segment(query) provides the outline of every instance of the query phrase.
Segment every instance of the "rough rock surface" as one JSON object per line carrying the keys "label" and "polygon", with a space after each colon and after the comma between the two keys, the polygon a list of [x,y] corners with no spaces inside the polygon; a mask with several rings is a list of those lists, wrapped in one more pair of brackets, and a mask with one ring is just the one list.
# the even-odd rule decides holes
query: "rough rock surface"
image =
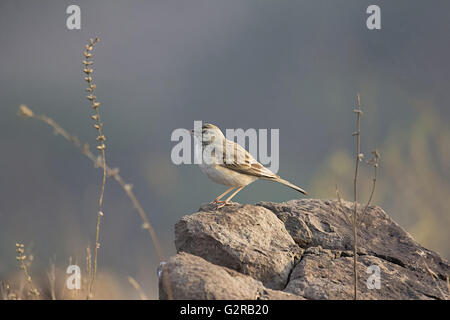
{"label": "rough rock surface", "polygon": [[[265,288],[261,282],[243,274],[228,268],[218,266],[207,261],[200,257],[182,252],[169,259],[168,263],[164,267],[164,274],[168,273],[170,277],[171,290],[174,299],[219,299],[224,300],[239,299],[250,300],[259,299],[263,300],[268,299],[303,299],[300,296],[276,290]],[[168,297],[163,289],[161,298],[165,299]]]}
{"label": "rough rock surface", "polygon": [[[305,199],[279,203],[262,202],[256,205],[244,205],[234,204],[218,209],[211,205],[203,205],[197,213],[182,218],[175,226],[175,243],[178,254],[170,259],[164,266],[160,282],[160,299],[167,299],[167,290],[163,282],[169,282],[174,299],[349,299],[353,297],[353,251],[352,228],[347,222],[352,210],[352,203],[345,202]],[[359,247],[358,252],[358,291],[360,299],[448,299],[450,294],[447,282],[450,271],[449,263],[436,253],[421,246],[380,208],[375,206],[369,208],[358,230]],[[380,289],[369,289],[373,275],[370,268],[380,270]],[[162,281],[162,277],[169,281]]]}
{"label": "rough rock surface", "polygon": [[222,208],[218,211],[208,211],[211,207],[206,206],[201,208],[201,211],[190,216],[183,217],[175,226],[176,239],[175,244],[177,251],[187,252],[201,257],[215,264],[233,269],[261,281],[266,287],[274,289],[284,289],[289,275],[294,265],[295,256],[300,256],[300,251],[286,229],[282,221],[271,211],[259,206],[244,205],[232,206]]}

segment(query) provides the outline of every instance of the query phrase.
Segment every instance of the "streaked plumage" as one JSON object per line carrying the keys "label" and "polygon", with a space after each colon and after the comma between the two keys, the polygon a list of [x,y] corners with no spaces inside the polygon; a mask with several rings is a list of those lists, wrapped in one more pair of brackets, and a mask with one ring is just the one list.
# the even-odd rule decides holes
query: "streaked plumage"
{"label": "streaked plumage", "polygon": [[[201,129],[193,132],[196,147],[201,148],[203,156],[201,160],[200,169],[211,179],[217,183],[230,186],[228,190],[213,201],[216,203],[227,204],[242,188],[256,180],[261,179],[273,181],[281,183],[306,195],[306,191],[283,179],[266,168],[262,165],[248,152],[241,146],[233,141],[227,140],[219,128],[211,124],[204,124]],[[235,188],[239,188],[233,194],[224,201],[220,201],[221,198]]]}

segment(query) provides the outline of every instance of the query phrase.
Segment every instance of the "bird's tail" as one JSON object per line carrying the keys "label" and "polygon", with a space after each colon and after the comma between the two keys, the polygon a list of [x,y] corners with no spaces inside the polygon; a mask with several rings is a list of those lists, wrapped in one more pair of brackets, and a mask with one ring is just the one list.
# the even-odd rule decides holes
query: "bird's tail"
{"label": "bird's tail", "polygon": [[279,177],[273,180],[276,181],[285,185],[291,188],[300,192],[305,195],[309,195],[308,194],[306,191],[299,187],[291,183],[290,182]]}

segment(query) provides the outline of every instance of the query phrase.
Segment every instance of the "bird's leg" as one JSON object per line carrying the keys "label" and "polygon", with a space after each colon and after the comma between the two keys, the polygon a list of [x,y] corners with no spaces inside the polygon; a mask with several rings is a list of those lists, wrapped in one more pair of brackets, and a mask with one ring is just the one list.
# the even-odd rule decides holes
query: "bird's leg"
{"label": "bird's leg", "polygon": [[242,190],[245,186],[243,186],[239,187],[236,191],[234,191],[232,195],[228,197],[225,201],[221,201],[218,207],[219,208],[220,208],[228,204],[228,203],[238,192]]}
{"label": "bird's leg", "polygon": [[228,197],[225,201],[225,203],[228,203],[238,192],[242,190],[245,186],[243,186],[239,187],[235,192],[234,191],[232,195]]}
{"label": "bird's leg", "polygon": [[212,203],[216,203],[220,202],[220,199],[230,192],[230,191],[234,189],[235,187],[232,186],[223,193],[217,197],[213,202],[212,200]]}

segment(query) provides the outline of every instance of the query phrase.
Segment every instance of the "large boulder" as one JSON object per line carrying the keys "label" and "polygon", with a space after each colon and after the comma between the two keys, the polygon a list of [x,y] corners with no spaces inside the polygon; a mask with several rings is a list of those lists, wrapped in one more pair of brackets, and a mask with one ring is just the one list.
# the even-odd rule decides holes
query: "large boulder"
{"label": "large boulder", "polygon": [[231,205],[215,211],[213,206],[203,206],[198,213],[184,217],[175,225],[175,244],[177,251],[187,252],[199,256],[212,263],[232,269],[261,281],[266,287],[274,289],[282,289],[286,286],[289,275],[294,265],[295,258],[301,256],[299,248],[287,231],[284,224],[273,212],[260,206],[244,205]]}
{"label": "large boulder", "polygon": [[[237,299],[241,300],[270,299],[303,299],[300,296],[276,290],[265,288],[261,282],[243,274],[228,268],[218,266],[207,261],[200,257],[183,252],[171,258],[164,266],[163,277],[167,274],[170,280],[171,290],[173,299],[188,300],[200,300],[213,299],[228,300]],[[161,280],[160,287],[161,299],[168,299],[163,282]]]}
{"label": "large boulder", "polygon": [[[279,203],[262,202],[256,205],[244,205],[234,204],[218,209],[211,205],[203,205],[197,213],[183,217],[175,226],[175,243],[178,254],[172,258],[163,266],[160,281],[160,299],[166,299],[169,284],[174,299],[351,299],[353,295],[353,230],[349,222],[353,207],[353,203],[342,201],[305,199]],[[358,228],[358,291],[360,299],[449,299],[448,277],[450,272],[449,263],[436,253],[421,246],[380,208],[373,206],[368,208],[365,216]]]}

